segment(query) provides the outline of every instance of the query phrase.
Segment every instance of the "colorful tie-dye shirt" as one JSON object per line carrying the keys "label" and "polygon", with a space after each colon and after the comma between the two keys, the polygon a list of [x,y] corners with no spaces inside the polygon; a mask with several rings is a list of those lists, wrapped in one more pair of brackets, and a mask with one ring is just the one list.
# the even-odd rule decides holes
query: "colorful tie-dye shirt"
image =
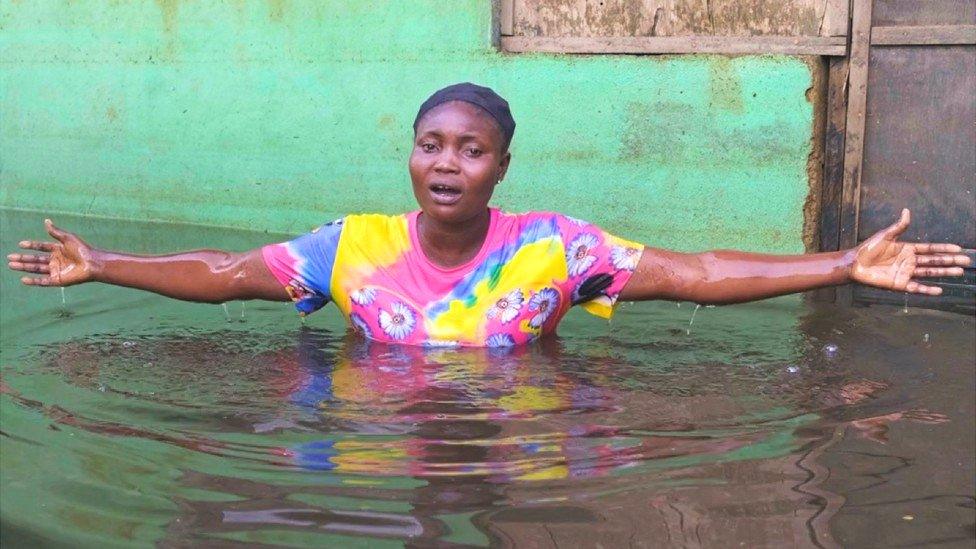
{"label": "colorful tie-dye shirt", "polygon": [[617,298],[638,264],[644,246],[610,235],[595,226],[560,214],[544,212],[509,214],[492,208],[488,234],[478,255],[464,264],[446,269],[431,262],[420,248],[417,230],[418,211],[400,215],[350,215],[290,241],[263,247],[263,259],[275,278],[284,285],[300,313],[309,314],[333,300],[353,328],[371,339],[416,345],[439,346],[507,346],[525,343],[552,331],[571,306],[577,303],[593,314],[609,319]]}

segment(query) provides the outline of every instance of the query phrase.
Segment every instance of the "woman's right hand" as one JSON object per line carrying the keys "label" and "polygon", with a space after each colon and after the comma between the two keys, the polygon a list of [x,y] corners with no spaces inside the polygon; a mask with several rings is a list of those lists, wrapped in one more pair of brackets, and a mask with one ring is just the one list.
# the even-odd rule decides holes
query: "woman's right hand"
{"label": "woman's right hand", "polygon": [[29,286],[46,286],[59,287],[75,285],[94,280],[95,258],[96,251],[75,234],[57,228],[50,219],[45,219],[45,226],[48,233],[56,241],[20,241],[19,246],[24,249],[45,252],[45,254],[12,253],[7,256],[9,269],[36,274],[40,276],[25,276],[20,279],[22,283]]}

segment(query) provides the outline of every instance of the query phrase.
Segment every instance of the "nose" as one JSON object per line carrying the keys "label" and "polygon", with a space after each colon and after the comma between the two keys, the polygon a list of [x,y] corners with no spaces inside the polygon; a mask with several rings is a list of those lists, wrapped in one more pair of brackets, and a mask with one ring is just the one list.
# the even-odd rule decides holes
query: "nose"
{"label": "nose", "polygon": [[436,172],[441,173],[457,173],[460,171],[454,151],[447,147],[444,147],[438,156],[433,167]]}

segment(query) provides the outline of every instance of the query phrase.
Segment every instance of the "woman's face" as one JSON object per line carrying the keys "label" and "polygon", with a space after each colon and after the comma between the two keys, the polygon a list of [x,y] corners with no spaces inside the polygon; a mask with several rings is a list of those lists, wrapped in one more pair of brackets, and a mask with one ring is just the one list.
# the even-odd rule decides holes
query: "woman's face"
{"label": "woman's face", "polygon": [[418,123],[413,150],[408,163],[415,197],[425,215],[446,224],[462,224],[484,214],[496,184],[503,179],[510,160],[500,128],[490,115],[473,105],[459,101],[452,101],[438,106],[426,113]]}

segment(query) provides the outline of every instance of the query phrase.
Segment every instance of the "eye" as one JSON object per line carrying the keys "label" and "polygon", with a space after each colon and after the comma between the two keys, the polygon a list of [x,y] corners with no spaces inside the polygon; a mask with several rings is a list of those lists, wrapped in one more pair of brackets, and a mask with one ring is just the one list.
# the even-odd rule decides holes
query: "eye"
{"label": "eye", "polygon": [[482,156],[483,152],[482,150],[475,147],[467,148],[467,152],[469,156],[473,157],[477,157]]}
{"label": "eye", "polygon": [[420,146],[421,150],[425,152],[426,153],[431,153],[436,151],[436,145],[432,144],[434,143],[422,143]]}

